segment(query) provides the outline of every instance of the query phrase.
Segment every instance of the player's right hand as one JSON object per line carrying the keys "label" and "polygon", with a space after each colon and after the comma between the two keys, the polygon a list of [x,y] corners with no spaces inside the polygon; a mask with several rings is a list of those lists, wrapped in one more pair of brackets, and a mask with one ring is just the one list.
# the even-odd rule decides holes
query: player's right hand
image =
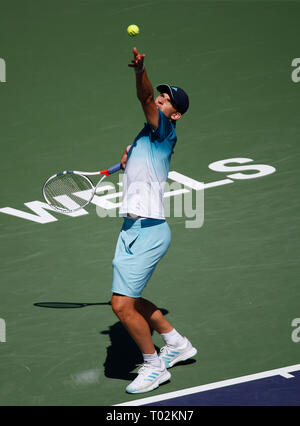
{"label": "player's right hand", "polygon": [[125,170],[127,160],[127,156],[128,156],[127,150],[125,150],[121,158],[121,162],[123,170]]}

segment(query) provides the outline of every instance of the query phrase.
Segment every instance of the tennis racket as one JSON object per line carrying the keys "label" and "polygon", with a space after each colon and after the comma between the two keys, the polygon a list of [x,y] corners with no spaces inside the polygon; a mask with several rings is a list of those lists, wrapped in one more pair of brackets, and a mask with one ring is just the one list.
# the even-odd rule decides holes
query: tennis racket
{"label": "tennis racket", "polygon": [[[48,178],[43,186],[43,196],[48,205],[49,205],[58,211],[65,213],[71,213],[83,208],[91,202],[101,183],[106,177],[122,169],[121,163],[119,163],[114,166],[106,170],[95,172],[71,171],[66,171],[60,172]],[[98,175],[102,175],[95,187],[88,176]]]}

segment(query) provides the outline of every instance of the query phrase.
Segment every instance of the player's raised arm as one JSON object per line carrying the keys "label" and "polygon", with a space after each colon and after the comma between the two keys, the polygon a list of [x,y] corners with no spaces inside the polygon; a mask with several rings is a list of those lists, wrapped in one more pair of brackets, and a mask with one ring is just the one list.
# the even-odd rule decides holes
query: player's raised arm
{"label": "player's raised arm", "polygon": [[145,70],[144,62],[145,54],[140,54],[136,48],[133,49],[134,58],[128,66],[134,68],[136,75],[136,80],[137,96],[140,101],[145,114],[147,120],[150,125],[156,129],[158,126],[158,110],[154,100],[154,91],[151,83],[148,78],[147,74]]}

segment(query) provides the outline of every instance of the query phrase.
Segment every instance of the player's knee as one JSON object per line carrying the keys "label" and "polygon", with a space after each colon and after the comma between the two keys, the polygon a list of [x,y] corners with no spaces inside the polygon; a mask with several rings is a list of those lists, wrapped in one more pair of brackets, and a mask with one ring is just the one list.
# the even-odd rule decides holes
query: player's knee
{"label": "player's knee", "polygon": [[122,312],[122,307],[117,302],[113,302],[112,300],[111,307],[112,305],[112,310],[117,317],[121,317],[120,316]]}
{"label": "player's knee", "polygon": [[130,304],[128,302],[123,296],[113,295],[111,302],[112,309],[116,316],[121,319],[123,317],[128,314],[131,308]]}

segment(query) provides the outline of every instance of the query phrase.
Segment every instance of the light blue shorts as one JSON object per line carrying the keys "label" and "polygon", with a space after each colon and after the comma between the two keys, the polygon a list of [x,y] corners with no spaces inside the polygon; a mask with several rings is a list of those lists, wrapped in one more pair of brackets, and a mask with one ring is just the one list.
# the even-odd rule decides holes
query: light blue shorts
{"label": "light blue shorts", "polygon": [[167,251],[171,240],[171,234],[169,226],[165,220],[151,219],[133,219],[125,217],[117,243],[113,263],[113,277],[112,292],[135,298],[141,297],[142,292],[154,271],[157,264]]}

